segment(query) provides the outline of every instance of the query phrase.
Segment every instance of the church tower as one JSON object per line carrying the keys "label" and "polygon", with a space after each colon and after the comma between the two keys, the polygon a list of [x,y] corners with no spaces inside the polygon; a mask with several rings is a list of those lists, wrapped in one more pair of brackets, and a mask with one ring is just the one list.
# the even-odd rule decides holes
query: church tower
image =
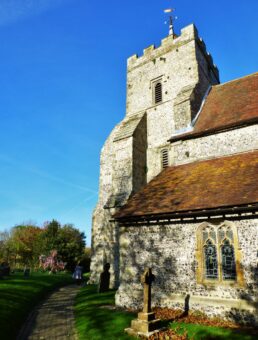
{"label": "church tower", "polygon": [[193,24],[181,29],[181,33],[178,37],[172,33],[161,41],[161,45],[156,48],[152,45],[145,49],[142,56],[134,55],[127,60],[127,91],[126,114],[123,120],[114,128],[102,149],[99,189],[99,199],[93,215],[92,238],[91,282],[98,282],[99,276],[105,263],[111,263],[111,286],[117,286],[119,282],[119,247],[118,243],[119,231],[118,225],[112,220],[112,216],[121,206],[125,204],[129,197],[162,171],[165,167],[173,165],[175,157],[172,146],[168,141],[171,136],[191,128],[192,124],[211,85],[219,84],[219,74],[210,54],[206,50],[204,42],[198,35],[197,30]]}

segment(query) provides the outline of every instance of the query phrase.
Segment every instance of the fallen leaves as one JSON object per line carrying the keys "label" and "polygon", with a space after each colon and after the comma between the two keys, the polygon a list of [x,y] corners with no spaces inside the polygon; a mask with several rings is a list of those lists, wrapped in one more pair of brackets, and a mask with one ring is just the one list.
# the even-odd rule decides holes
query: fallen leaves
{"label": "fallen leaves", "polygon": [[234,322],[216,317],[211,318],[207,317],[208,316],[203,313],[198,311],[189,311],[189,313],[182,312],[182,310],[177,310],[165,308],[154,308],[153,310],[155,313],[157,319],[175,321],[177,322],[190,323],[209,326],[214,326],[226,328],[239,328],[239,325],[235,324]]}

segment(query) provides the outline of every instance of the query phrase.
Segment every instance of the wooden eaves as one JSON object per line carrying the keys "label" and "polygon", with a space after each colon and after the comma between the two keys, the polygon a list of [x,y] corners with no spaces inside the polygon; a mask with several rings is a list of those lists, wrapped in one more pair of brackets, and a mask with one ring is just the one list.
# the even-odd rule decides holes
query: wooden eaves
{"label": "wooden eaves", "polygon": [[203,221],[211,219],[228,219],[226,220],[250,219],[258,217],[258,203],[253,203],[255,204],[251,204],[240,206],[220,207],[213,209],[203,209],[191,211],[179,212],[172,213],[152,214],[137,216],[130,216],[115,218],[110,221],[117,222],[121,225],[139,225],[166,224],[175,224],[180,222],[187,223],[193,223],[197,221]]}

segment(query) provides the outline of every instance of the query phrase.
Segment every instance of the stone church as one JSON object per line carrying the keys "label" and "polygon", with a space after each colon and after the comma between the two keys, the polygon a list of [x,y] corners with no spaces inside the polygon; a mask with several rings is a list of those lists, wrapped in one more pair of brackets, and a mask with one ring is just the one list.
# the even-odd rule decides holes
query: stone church
{"label": "stone church", "polygon": [[181,29],[180,35],[171,34],[164,38],[159,47],[150,46],[144,50],[142,56],[133,55],[127,61],[127,100],[125,117],[113,130],[104,145],[101,154],[99,199],[93,215],[91,281],[97,283],[104,264],[110,262],[111,286],[118,288],[116,295],[116,305],[139,309],[142,303],[142,288],[140,277],[146,267],[151,267],[156,277],[153,287],[153,305],[174,308],[183,308],[186,296],[190,296],[190,309],[202,311],[209,315],[218,315],[245,322],[255,322],[257,289],[258,223],[257,213],[258,209],[258,141],[258,72],[220,85],[219,72],[193,24]]}

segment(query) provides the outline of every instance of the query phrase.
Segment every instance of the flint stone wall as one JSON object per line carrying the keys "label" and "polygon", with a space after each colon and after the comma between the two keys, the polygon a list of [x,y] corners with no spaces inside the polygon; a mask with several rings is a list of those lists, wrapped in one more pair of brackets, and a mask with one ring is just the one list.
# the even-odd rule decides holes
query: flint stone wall
{"label": "flint stone wall", "polygon": [[146,267],[151,267],[156,278],[152,289],[153,306],[157,306],[183,309],[185,296],[190,293],[190,310],[201,310],[211,316],[218,316],[252,324],[257,323],[257,304],[255,300],[257,296],[257,258],[258,236],[258,219],[233,221],[237,229],[239,245],[242,259],[241,263],[244,276],[244,288],[234,283],[207,285],[197,283],[196,272],[197,267],[196,256],[196,232],[201,223],[178,224],[150,226],[136,226],[120,228],[119,248],[120,256],[120,286],[116,294],[116,302],[118,306],[136,309],[142,308],[143,290],[140,280],[140,276]]}
{"label": "flint stone wall", "polygon": [[183,141],[179,141],[172,144],[173,148],[173,164],[177,165],[185,163],[190,163],[194,161],[211,158],[215,158],[254,150],[258,148],[258,142],[257,138],[258,134],[258,125],[254,125],[252,126],[244,127],[229,131],[207,136],[200,138],[192,139]]}
{"label": "flint stone wall", "polygon": [[[164,143],[159,146],[161,147],[151,148],[147,148],[147,165],[148,169],[147,176],[148,182],[156,176],[162,171],[161,154],[162,149],[167,148],[169,155],[169,165],[178,165],[206,159],[210,159],[255,150],[258,148],[258,142],[257,138],[258,134],[258,125],[254,125],[252,126],[244,127],[203,137],[183,141],[179,141],[172,143]],[[155,134],[158,135],[159,131],[156,130]]]}
{"label": "flint stone wall", "polygon": [[111,288],[116,285],[117,270],[118,266],[117,264],[118,260],[117,252],[118,246],[117,237],[117,233],[115,225],[109,222],[112,216],[113,209],[104,209],[104,207],[107,203],[113,191],[113,173],[114,169],[113,165],[115,162],[115,146],[113,142],[114,138],[120,127],[119,123],[112,131],[105,143],[101,151],[100,164],[99,193],[98,202],[94,210],[92,220],[92,232],[91,247],[92,251],[91,262],[91,272],[90,283],[98,283],[100,275],[103,270],[103,266],[107,262],[113,263],[110,269],[111,275]]}

